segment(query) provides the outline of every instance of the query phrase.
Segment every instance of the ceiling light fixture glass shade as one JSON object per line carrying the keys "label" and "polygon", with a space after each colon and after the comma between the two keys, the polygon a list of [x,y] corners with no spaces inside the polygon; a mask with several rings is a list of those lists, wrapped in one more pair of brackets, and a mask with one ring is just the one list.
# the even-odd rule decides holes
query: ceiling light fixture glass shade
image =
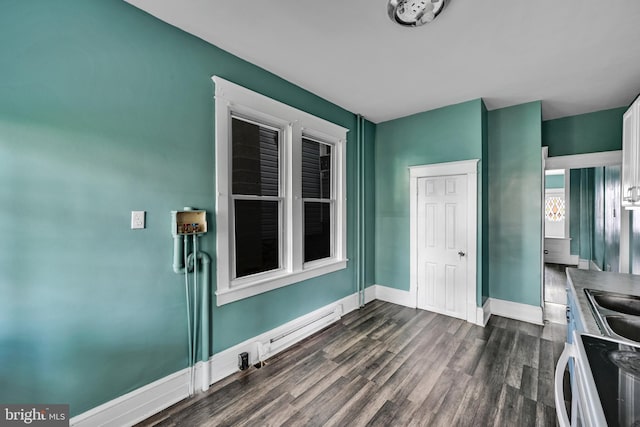
{"label": "ceiling light fixture glass shade", "polygon": [[414,27],[423,25],[432,21],[438,16],[445,6],[445,0],[389,0],[388,7],[388,13],[391,20],[401,25],[405,26]]}

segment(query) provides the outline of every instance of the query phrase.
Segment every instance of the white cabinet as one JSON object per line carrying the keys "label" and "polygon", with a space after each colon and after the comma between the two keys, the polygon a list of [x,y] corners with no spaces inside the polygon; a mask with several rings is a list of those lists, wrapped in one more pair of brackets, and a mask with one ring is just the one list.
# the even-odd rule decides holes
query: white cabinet
{"label": "white cabinet", "polygon": [[623,141],[622,148],[623,152],[622,173],[621,202],[622,206],[627,208],[640,207],[640,104],[640,97],[629,107],[623,116]]}

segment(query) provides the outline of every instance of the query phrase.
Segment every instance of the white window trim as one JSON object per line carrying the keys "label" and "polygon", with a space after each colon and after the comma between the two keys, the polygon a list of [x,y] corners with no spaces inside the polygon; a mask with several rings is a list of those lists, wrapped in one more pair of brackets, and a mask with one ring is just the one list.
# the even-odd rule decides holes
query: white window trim
{"label": "white window trim", "polygon": [[[215,293],[218,306],[233,302],[288,285],[346,268],[347,264],[346,203],[346,137],[347,129],[237,85],[214,75],[215,91],[216,217],[217,289]],[[286,178],[282,184],[286,195],[283,207],[283,254],[280,269],[240,278],[233,279],[231,250],[233,234],[231,229],[230,206],[231,161],[230,154],[230,125],[232,113],[284,129],[282,141],[291,141],[282,144],[282,165],[284,177],[301,176],[301,140],[303,136],[330,144],[334,153],[335,181],[335,231],[332,235],[334,252],[331,258],[304,263],[302,250],[304,242],[303,238],[301,180]]]}

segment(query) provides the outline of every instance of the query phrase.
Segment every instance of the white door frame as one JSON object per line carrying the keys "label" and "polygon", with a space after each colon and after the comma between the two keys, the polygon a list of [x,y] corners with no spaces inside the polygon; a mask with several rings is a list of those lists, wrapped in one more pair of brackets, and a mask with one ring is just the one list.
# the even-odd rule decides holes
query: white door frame
{"label": "white door frame", "polygon": [[455,175],[467,175],[467,204],[468,208],[467,223],[467,257],[468,261],[467,270],[467,299],[466,320],[471,323],[483,325],[483,319],[478,314],[476,299],[477,293],[477,215],[477,170],[479,159],[451,162],[428,165],[409,166],[410,180],[410,295],[415,307],[417,306],[418,264],[417,231],[418,215],[418,179],[420,178]]}
{"label": "white door frame", "polygon": [[[548,157],[548,147],[544,147],[542,152],[545,169],[574,169],[609,166],[620,166],[622,163],[622,151],[620,150],[571,155]],[[630,248],[629,235],[629,211],[618,205],[621,216],[620,245],[620,256],[619,272],[626,273],[630,272],[629,259],[629,252]],[[544,265],[543,262],[542,270],[544,278]],[[544,280],[543,278],[541,286],[544,287]],[[544,194],[543,196],[543,206],[544,204]]]}
{"label": "white door frame", "polygon": [[[545,169],[575,169],[608,166],[622,165],[622,151],[620,150],[571,155],[548,157],[548,147],[543,147],[542,151],[543,163]],[[619,271],[622,273],[628,273],[630,269],[629,262],[629,211],[619,206],[621,217],[620,244],[620,258]],[[541,295],[544,295],[544,259],[541,268],[542,273],[541,282]],[[542,215],[544,223],[544,191],[542,203],[543,209]],[[541,303],[544,310],[544,297]],[[544,181],[544,172],[543,174],[543,183]]]}

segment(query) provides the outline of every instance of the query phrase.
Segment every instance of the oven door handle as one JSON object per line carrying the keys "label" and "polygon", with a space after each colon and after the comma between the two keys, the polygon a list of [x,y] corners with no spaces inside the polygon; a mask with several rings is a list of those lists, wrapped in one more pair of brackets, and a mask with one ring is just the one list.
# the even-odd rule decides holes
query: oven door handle
{"label": "oven door handle", "polygon": [[560,427],[570,427],[570,422],[565,405],[564,398],[563,382],[565,369],[570,359],[575,357],[573,347],[571,344],[565,343],[565,347],[559,359],[555,369],[554,388],[554,394],[556,411]]}

